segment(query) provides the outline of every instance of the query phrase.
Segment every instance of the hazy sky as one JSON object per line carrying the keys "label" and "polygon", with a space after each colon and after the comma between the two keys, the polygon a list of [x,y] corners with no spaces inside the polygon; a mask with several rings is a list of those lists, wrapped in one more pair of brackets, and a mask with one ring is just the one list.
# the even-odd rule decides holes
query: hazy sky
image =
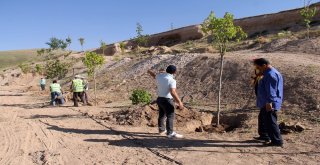
{"label": "hazy sky", "polygon": [[220,17],[226,12],[230,12],[234,14],[236,18],[240,18],[262,14],[271,13],[303,6],[303,0],[0,0],[0,50],[26,49],[48,47],[44,44],[52,37],[65,38],[69,36],[74,40],[70,47],[75,50],[80,50],[79,37],[85,38],[84,49],[99,47],[100,40],[110,43],[131,38],[135,36],[136,23],[141,22],[145,34],[152,34],[169,30],[172,23],[175,28],[201,23],[212,10]]}

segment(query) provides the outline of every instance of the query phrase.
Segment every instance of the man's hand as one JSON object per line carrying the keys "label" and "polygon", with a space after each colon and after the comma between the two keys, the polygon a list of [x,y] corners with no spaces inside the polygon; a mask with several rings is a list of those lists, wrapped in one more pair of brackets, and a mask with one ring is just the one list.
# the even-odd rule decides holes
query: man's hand
{"label": "man's hand", "polygon": [[272,111],[273,111],[272,103],[267,103],[266,106],[266,111],[269,111],[267,112]]}
{"label": "man's hand", "polygon": [[178,109],[183,110],[184,108],[184,106],[182,102],[179,102],[178,105]]}
{"label": "man's hand", "polygon": [[170,92],[173,97],[175,101],[178,105],[178,109],[183,110],[184,108],[184,106],[177,93],[175,88],[171,88],[170,91]]}

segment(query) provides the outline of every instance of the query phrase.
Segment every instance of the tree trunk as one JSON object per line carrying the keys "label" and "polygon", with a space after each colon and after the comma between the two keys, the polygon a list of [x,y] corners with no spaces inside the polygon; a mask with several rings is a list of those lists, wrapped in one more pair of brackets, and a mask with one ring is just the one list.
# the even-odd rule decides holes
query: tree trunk
{"label": "tree trunk", "polygon": [[219,55],[221,55],[220,60],[220,69],[219,80],[219,84],[218,99],[218,104],[217,115],[217,119],[216,123],[218,127],[220,124],[220,120],[221,104],[221,98],[222,82],[223,67],[224,61],[224,52],[223,52]]}
{"label": "tree trunk", "polygon": [[96,88],[96,74],[94,71],[94,88],[95,102],[95,106],[97,106],[97,101]]}

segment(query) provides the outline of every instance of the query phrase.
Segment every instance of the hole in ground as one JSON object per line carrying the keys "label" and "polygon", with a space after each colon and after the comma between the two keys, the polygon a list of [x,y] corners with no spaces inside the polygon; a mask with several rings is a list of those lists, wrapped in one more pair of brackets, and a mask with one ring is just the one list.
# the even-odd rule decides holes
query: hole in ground
{"label": "hole in ground", "polygon": [[198,127],[195,131],[198,132],[207,132],[211,133],[216,132],[231,132],[237,129],[237,128],[241,128],[243,127],[245,122],[248,118],[248,114],[221,114],[220,117],[220,125],[218,126],[217,127],[216,122],[217,118],[215,117],[213,121],[214,123],[211,125],[207,125]]}

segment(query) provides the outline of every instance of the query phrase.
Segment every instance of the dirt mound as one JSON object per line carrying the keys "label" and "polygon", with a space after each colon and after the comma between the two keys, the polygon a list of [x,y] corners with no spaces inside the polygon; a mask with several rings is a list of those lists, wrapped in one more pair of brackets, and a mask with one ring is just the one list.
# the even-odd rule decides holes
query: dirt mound
{"label": "dirt mound", "polygon": [[[120,111],[108,113],[109,112],[101,112],[96,118],[103,120],[107,120],[112,122],[115,124],[123,125],[142,126],[156,127],[158,124],[158,107],[155,105],[148,106],[136,106],[125,109]],[[203,125],[209,125],[212,119],[212,115],[207,113],[197,111],[188,109],[181,110],[176,110],[175,126],[181,130],[193,132],[195,131],[195,129]]]}
{"label": "dirt mound", "polygon": [[320,54],[320,39],[318,36],[317,38],[307,39],[287,38],[283,38],[274,40],[271,42],[263,46],[262,49],[263,50],[267,52],[284,51],[288,52],[301,53],[316,54]]}
{"label": "dirt mound", "polygon": [[277,39],[272,41],[269,43],[265,44],[262,48],[262,50],[266,51],[267,52],[272,52],[284,49],[284,48],[288,42],[289,42],[293,39],[287,38],[280,38],[282,39]]}

